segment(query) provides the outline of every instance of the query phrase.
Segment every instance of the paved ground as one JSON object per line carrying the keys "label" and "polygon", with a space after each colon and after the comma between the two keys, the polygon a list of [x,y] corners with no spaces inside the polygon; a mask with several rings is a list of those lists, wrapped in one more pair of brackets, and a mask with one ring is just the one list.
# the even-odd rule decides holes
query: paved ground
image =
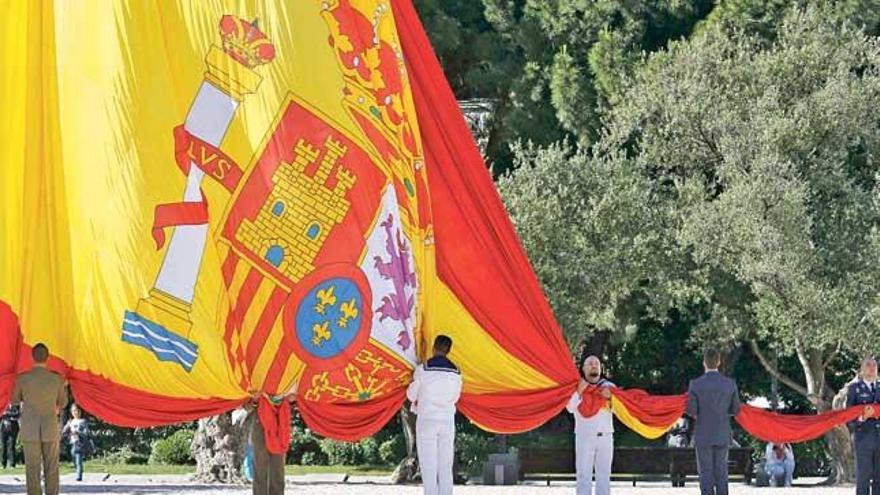
{"label": "paved ground", "polygon": [[[97,473],[87,473],[85,481],[77,483],[68,475],[62,476],[62,493],[86,495],[96,495],[105,493],[151,495],[155,494],[202,495],[215,493],[223,495],[249,495],[251,490],[246,486],[230,486],[202,485],[190,483],[185,476],[168,475],[156,476],[125,475],[113,476]],[[343,484],[342,475],[308,475],[288,477],[287,493],[311,495],[417,495],[422,493],[420,487],[410,486],[401,487],[387,484],[384,477],[353,477]],[[557,495],[574,493],[574,483],[559,482],[548,488],[539,484],[511,487],[460,486],[455,488],[456,495]],[[824,488],[803,486],[786,489],[759,488],[734,483],[731,487],[731,495],[763,494],[798,495],[851,495],[855,490],[851,487]],[[684,488],[671,488],[668,483],[641,483],[635,489],[628,483],[612,483],[613,495],[695,495],[700,492],[694,484]],[[23,476],[0,476],[0,493],[25,493]],[[800,480],[806,483],[817,480]]]}

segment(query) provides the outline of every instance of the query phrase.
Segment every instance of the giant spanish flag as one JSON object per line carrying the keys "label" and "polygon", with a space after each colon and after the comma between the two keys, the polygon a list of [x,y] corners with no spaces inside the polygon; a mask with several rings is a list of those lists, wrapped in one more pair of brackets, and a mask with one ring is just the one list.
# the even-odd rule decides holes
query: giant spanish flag
{"label": "giant spanish flag", "polygon": [[5,403],[13,374],[28,367],[27,347],[43,341],[51,348],[53,366],[69,379],[75,397],[92,413],[117,424],[139,426],[187,420],[233,409],[257,392],[280,396],[296,387],[299,407],[311,428],[334,438],[353,439],[374,433],[401,407],[414,365],[427,357],[434,336],[443,332],[455,340],[451,358],[460,365],[465,382],[460,410],[488,430],[511,432],[533,428],[561,411],[578,380],[566,345],[508,219],[410,0],[273,0],[215,1],[38,0],[11,2],[0,23],[0,102],[0,298],[8,303],[0,344],[14,350],[0,354],[0,403]]}

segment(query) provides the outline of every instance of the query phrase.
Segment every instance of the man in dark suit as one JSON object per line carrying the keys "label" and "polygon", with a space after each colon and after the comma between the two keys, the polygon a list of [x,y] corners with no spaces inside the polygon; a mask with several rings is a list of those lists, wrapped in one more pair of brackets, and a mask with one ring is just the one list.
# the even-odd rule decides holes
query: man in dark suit
{"label": "man in dark suit", "polygon": [[704,352],[703,361],[705,374],[689,383],[687,412],[695,421],[693,441],[695,447],[702,495],[728,495],[728,453],[732,438],[730,418],[739,412],[740,404],[737,386],[733,380],[719,373],[720,355],[718,349],[709,349]]}
{"label": "man in dark suit", "polygon": [[849,386],[847,396],[847,407],[862,405],[866,406],[863,415],[847,424],[853,435],[856,465],[856,495],[880,494],[880,422],[877,418],[877,410],[880,406],[880,387],[877,383],[878,367],[874,357],[864,358],[861,364],[861,371],[859,380]]}

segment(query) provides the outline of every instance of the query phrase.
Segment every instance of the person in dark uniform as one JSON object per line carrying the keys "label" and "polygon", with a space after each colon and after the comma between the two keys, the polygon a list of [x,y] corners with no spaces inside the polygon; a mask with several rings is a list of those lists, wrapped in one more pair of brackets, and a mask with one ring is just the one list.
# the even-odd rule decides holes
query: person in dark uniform
{"label": "person in dark uniform", "polygon": [[875,404],[880,404],[880,389],[877,382],[878,367],[875,357],[868,357],[862,360],[860,378],[849,387],[847,395],[847,407],[866,405],[863,414],[855,420],[847,424],[853,436],[856,466],[856,495],[880,495],[880,422],[877,418],[877,410]]}
{"label": "person in dark uniform", "polygon": [[18,404],[10,404],[0,419],[0,449],[2,449],[2,465],[5,470],[9,466],[16,468],[16,442],[19,431],[20,408]]}
{"label": "person in dark uniform", "polygon": [[704,352],[703,361],[705,371],[704,375],[690,382],[688,393],[687,412],[695,421],[693,438],[697,459],[701,495],[728,495],[728,459],[729,449],[733,439],[730,419],[738,414],[741,408],[737,386],[733,380],[719,373],[718,369],[721,361],[720,352],[716,349],[709,349]]}

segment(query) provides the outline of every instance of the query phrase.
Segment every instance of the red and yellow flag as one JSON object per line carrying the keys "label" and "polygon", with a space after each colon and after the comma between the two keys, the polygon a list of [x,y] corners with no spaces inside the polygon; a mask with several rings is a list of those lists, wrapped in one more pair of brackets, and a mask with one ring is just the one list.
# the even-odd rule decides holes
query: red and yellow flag
{"label": "red and yellow flag", "polygon": [[[809,441],[820,437],[832,429],[852,421],[864,414],[865,406],[861,405],[817,414],[782,414],[743,404],[734,418],[747,433],[760,440],[777,443],[793,443]],[[612,388],[611,392],[610,407],[615,416],[631,430],[643,437],[650,439],[655,439],[665,435],[685,413],[688,399],[688,394],[672,395],[649,395],[645,390]],[[601,388],[589,387],[581,395],[581,401],[578,408],[580,414],[590,418],[609,402],[600,395]],[[700,414],[698,410],[692,412],[697,420]]]}
{"label": "red and yellow flag", "polygon": [[[401,407],[413,367],[427,356],[432,339],[441,332],[455,339],[451,358],[460,365],[465,382],[460,410],[486,429],[510,432],[531,429],[561,411],[577,379],[565,344],[410,0],[352,0],[161,2],[46,0],[14,3],[0,26],[0,96],[7,105],[0,127],[0,295],[20,317],[21,332],[8,332],[3,339],[22,338],[22,349],[41,341],[49,345],[55,366],[69,377],[75,397],[92,413],[119,424],[144,425],[181,421],[229,410],[257,392],[277,396],[296,390],[299,407],[310,427],[327,436],[352,440],[375,432]],[[0,355],[0,364],[14,370],[25,369],[27,352]]]}

